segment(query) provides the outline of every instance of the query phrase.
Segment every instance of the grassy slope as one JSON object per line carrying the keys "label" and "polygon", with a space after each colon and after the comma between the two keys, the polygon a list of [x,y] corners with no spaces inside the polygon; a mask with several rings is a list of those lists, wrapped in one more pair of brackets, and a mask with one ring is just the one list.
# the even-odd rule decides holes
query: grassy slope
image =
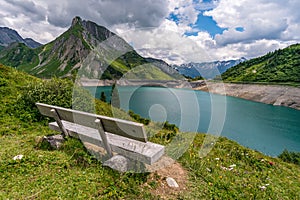
{"label": "grassy slope", "polygon": [[[33,80],[41,81],[35,78],[6,67],[0,65],[0,86],[1,90],[0,105],[0,144],[1,148],[0,155],[0,199],[19,199],[32,198],[45,199],[49,198],[74,199],[115,199],[119,198],[126,199],[159,199],[151,194],[150,190],[154,187],[159,187],[159,183],[148,185],[143,184],[147,181],[147,174],[120,174],[108,168],[104,167],[85,152],[81,144],[75,140],[68,140],[65,144],[63,150],[53,151],[37,148],[35,141],[37,137],[52,134],[45,123],[22,122],[18,117],[11,115],[9,110],[13,105],[25,85]],[[292,199],[297,199],[299,195],[300,167],[283,162],[278,159],[268,157],[260,153],[250,150],[224,138],[220,138],[208,157],[200,158],[198,151],[205,135],[199,134],[187,152],[178,160],[189,172],[190,180],[187,193],[177,198],[186,199]],[[101,103],[101,113],[110,115],[108,104]],[[15,161],[11,158],[21,153],[25,157],[19,161]],[[233,164],[237,165],[230,171],[221,168],[228,167]],[[269,184],[265,189],[261,189],[265,184]]]}
{"label": "grassy slope", "polygon": [[32,49],[26,46],[25,44],[21,43],[16,43],[11,46],[2,50],[0,54],[0,61],[1,63],[5,63],[10,66],[23,70],[23,68],[25,69],[29,68],[30,69],[38,64],[39,60],[38,59],[37,49]]}
{"label": "grassy slope", "polygon": [[269,53],[261,57],[256,58],[249,60],[231,68],[222,74],[222,80],[226,81],[235,82],[262,82],[285,83],[298,83],[299,85],[300,79],[300,44],[295,44],[281,50],[276,50],[275,52]]}

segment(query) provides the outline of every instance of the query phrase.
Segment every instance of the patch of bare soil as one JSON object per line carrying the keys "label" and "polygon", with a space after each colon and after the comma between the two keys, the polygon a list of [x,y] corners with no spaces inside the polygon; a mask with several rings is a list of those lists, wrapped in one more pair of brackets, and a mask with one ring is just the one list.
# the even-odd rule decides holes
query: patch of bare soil
{"label": "patch of bare soil", "polygon": [[[145,186],[148,186],[152,188],[151,192],[153,195],[158,196],[162,199],[176,199],[179,195],[184,193],[187,192],[188,177],[188,173],[187,172],[179,163],[175,162],[174,163],[168,166],[151,173]],[[166,179],[167,177],[171,177],[172,178],[176,181],[179,186],[178,188],[168,186]]]}

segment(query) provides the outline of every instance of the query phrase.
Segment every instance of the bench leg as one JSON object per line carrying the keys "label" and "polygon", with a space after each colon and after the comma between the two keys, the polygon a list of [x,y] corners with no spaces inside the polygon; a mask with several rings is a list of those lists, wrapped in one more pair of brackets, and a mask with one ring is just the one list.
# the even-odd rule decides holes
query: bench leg
{"label": "bench leg", "polygon": [[102,123],[100,119],[96,119],[95,122],[98,126],[98,131],[100,135],[103,142],[105,148],[110,158],[113,156],[111,148],[108,142],[107,137],[104,130]]}
{"label": "bench leg", "polygon": [[55,109],[51,109],[51,111],[54,115],[54,117],[61,131],[62,131],[63,137],[69,136],[68,132],[63,125],[61,119],[59,115]]}

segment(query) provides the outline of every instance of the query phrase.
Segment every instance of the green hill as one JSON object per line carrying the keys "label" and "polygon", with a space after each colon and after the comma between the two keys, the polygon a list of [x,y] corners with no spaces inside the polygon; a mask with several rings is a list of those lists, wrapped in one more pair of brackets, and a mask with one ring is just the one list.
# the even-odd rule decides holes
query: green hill
{"label": "green hill", "polygon": [[[34,111],[34,102],[39,101],[67,107],[71,106],[72,91],[73,85],[71,81],[60,79],[42,80],[12,68],[0,65],[0,144],[1,148],[0,155],[0,199],[296,199],[299,195],[300,179],[300,166],[284,162],[277,158],[269,157],[258,152],[241,146],[223,137],[219,138],[212,150],[205,158],[198,154],[206,136],[202,134],[197,134],[189,149],[179,160],[176,168],[166,169],[162,172],[137,174],[131,173],[119,173],[104,166],[87,152],[81,143],[75,139],[68,139],[60,150],[51,150],[46,146],[42,146],[39,142],[40,138],[54,133],[47,126],[48,119],[42,118]],[[150,139],[167,145],[176,133],[180,138],[188,133],[151,130],[154,135]],[[166,187],[166,170],[171,176],[175,176],[179,169],[184,172],[177,177],[177,181],[183,184],[178,190]],[[103,102],[97,101],[96,106],[97,113],[111,116],[111,106]],[[83,91],[79,90],[84,98],[92,98]],[[25,156],[20,160],[12,159],[17,155]]]}
{"label": "green hill", "polygon": [[0,62],[10,66],[16,67],[19,69],[30,69],[38,64],[38,56],[37,51],[38,50],[27,47],[25,44],[21,43],[13,43],[8,47],[3,49],[0,53]]}
{"label": "green hill", "polygon": [[235,66],[231,68],[221,75],[223,81],[238,82],[259,82],[270,83],[268,82],[277,83],[287,83],[287,82],[300,84],[300,44],[294,44],[284,49],[280,49],[269,53],[261,57],[256,58],[246,61]]}
{"label": "green hill", "polygon": [[[93,22],[83,20],[79,17],[75,17],[70,28],[50,43],[43,45],[35,49],[31,49],[23,44],[14,44],[4,49],[0,53],[0,63],[10,66],[29,73],[35,76],[43,78],[60,77],[67,77],[74,76],[80,68],[80,74],[86,77],[101,79],[118,79],[133,68],[142,65],[151,63],[141,56],[123,39],[104,27],[100,26]],[[170,80],[172,78],[158,67],[157,70],[153,73],[149,70],[150,76],[155,79],[163,79],[167,76]]]}

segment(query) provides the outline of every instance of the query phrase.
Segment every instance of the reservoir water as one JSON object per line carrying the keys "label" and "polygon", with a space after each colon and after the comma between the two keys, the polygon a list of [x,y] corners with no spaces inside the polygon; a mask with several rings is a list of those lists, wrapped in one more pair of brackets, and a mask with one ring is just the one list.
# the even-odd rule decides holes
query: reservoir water
{"label": "reservoir water", "polygon": [[[118,87],[119,106],[126,111],[131,110],[145,118],[150,118],[156,121],[168,121],[179,126],[181,131],[194,131],[221,135],[233,140],[244,146],[257,150],[271,156],[276,156],[281,153],[284,149],[300,152],[300,111],[293,109],[254,102],[238,98],[211,94],[203,91],[196,91],[185,89],[174,89],[158,87]],[[111,91],[111,87],[86,87],[96,98],[100,98],[102,90],[110,102]],[[113,94],[113,102],[117,95]]]}

